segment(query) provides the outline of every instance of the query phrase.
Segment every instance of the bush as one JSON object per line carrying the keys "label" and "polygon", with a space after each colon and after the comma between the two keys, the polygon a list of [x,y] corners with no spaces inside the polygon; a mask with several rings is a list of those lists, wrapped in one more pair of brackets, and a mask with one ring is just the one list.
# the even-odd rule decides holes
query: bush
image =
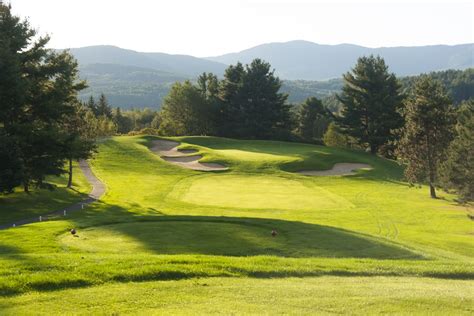
{"label": "bush", "polygon": [[342,132],[338,126],[333,122],[331,122],[328,127],[328,128],[326,132],[323,136],[323,141],[325,145],[333,147],[348,147],[349,141],[348,137],[344,134]]}

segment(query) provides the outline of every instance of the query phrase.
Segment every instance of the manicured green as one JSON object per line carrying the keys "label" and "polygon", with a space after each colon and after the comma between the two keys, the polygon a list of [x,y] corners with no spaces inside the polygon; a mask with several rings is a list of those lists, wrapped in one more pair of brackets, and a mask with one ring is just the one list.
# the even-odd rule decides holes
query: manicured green
{"label": "manicured green", "polygon": [[[107,193],[100,202],[66,218],[0,231],[0,310],[4,314],[107,313],[260,313],[328,313],[332,312],[468,314],[474,312],[472,297],[474,273],[473,223],[467,216],[468,208],[456,205],[451,195],[443,194],[441,199],[429,199],[427,187],[410,187],[401,180],[402,170],[393,162],[361,152],[302,144],[264,141],[244,141],[207,137],[181,137],[182,148],[197,148],[205,161],[222,163],[230,167],[229,171],[201,172],[184,169],[165,162],[148,150],[152,137],[114,137],[101,143],[96,158],[92,163],[95,174],[107,184]],[[327,169],[337,162],[361,162],[370,164],[375,169],[361,171],[352,176],[308,177],[291,172],[303,169]],[[79,237],[73,236],[67,231],[75,226]],[[270,235],[273,229],[279,233],[275,238]]]}

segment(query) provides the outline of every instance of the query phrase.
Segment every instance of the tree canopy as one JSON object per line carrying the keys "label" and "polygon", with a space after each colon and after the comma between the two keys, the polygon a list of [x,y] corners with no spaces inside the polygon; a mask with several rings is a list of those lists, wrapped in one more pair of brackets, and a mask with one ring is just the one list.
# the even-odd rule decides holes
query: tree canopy
{"label": "tree canopy", "polygon": [[[30,185],[43,186],[46,175],[57,175],[64,172],[64,161],[71,156],[71,139],[69,131],[65,127],[67,120],[75,115],[78,92],[86,87],[85,82],[78,80],[78,64],[67,51],[59,53],[45,48],[50,38],[38,36],[37,32],[31,28],[27,20],[23,20],[11,14],[11,6],[0,3],[0,139],[2,143],[0,147],[1,170],[0,192],[11,192],[17,185],[23,185],[25,191],[29,190]],[[81,141],[80,137],[74,141]]]}
{"label": "tree canopy", "polygon": [[454,121],[453,111],[451,109],[451,102],[441,82],[435,80],[428,76],[421,76],[416,82],[413,90],[406,102],[406,106],[404,110],[405,124],[401,131],[401,137],[398,147],[397,152],[401,161],[406,165],[405,171],[405,175],[408,180],[413,183],[422,183],[427,182],[430,187],[430,193],[431,197],[436,198],[436,193],[435,188],[438,183],[438,170],[440,163],[446,158],[446,150],[452,138],[452,129]]}
{"label": "tree canopy", "polygon": [[315,97],[310,97],[303,102],[299,108],[297,122],[298,120],[297,133],[303,140],[318,143],[322,143],[322,138],[333,118],[332,112],[325,108],[321,100],[320,100]]}
{"label": "tree canopy", "polygon": [[256,138],[265,139],[279,137],[287,131],[289,126],[289,107],[286,103],[287,95],[279,92],[281,86],[281,82],[270,68],[270,64],[259,59],[255,59],[249,64],[244,67],[242,64],[238,63],[234,66],[229,66],[226,70],[220,88],[220,97],[221,101],[219,127],[220,134],[227,137],[246,138]]}
{"label": "tree canopy", "polygon": [[344,80],[344,85],[341,92],[338,96],[339,101],[343,104],[342,112],[342,116],[339,121],[340,125],[347,134],[354,137],[363,145],[367,144],[368,147],[373,154],[377,153],[378,149],[389,142],[394,140],[395,136],[393,130],[401,127],[403,123],[402,118],[398,111],[400,107],[403,98],[400,92],[400,86],[394,74],[388,72],[388,67],[381,57],[368,56],[359,58],[354,68],[343,76]]}
{"label": "tree canopy", "polygon": [[440,172],[442,185],[447,189],[455,189],[459,194],[462,201],[474,201],[474,99],[462,103],[459,108],[457,115],[457,123],[455,129],[455,136],[447,151],[447,159],[442,163]]}

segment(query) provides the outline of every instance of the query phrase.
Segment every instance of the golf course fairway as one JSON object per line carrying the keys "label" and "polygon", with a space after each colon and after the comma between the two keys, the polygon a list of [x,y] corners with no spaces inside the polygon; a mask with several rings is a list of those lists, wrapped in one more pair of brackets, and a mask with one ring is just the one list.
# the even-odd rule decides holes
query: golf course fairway
{"label": "golf course fairway", "polygon": [[[377,313],[458,315],[474,313],[474,222],[468,217],[473,208],[458,205],[453,195],[441,191],[439,199],[431,199],[427,187],[413,187],[404,182],[401,169],[395,162],[362,152],[314,145],[284,142],[239,140],[211,137],[175,137],[166,139],[176,142],[186,155],[200,156],[199,162],[224,165],[224,170],[198,171],[167,162],[150,149],[158,138],[150,136],[119,136],[100,141],[97,155],[90,162],[93,172],[107,187],[105,195],[82,210],[46,221],[0,230],[0,315],[50,314],[286,314]],[[65,177],[51,179],[59,186],[55,191],[38,190],[29,195],[20,192],[0,197],[0,224],[47,213],[80,201],[91,188],[81,173],[75,172],[75,191],[64,188]],[[338,163],[364,164],[371,167],[355,170],[353,175],[307,176],[297,172],[303,170],[328,170]],[[76,229],[76,237],[68,231]]]}

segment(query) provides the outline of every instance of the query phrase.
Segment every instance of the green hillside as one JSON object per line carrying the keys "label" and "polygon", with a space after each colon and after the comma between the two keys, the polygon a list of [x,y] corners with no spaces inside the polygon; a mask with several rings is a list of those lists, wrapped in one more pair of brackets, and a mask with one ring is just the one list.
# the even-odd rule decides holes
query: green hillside
{"label": "green hillside", "polygon": [[[329,313],[392,313],[473,314],[474,249],[472,239],[472,222],[467,216],[469,209],[457,205],[450,194],[442,194],[441,199],[430,199],[427,187],[411,187],[401,180],[402,169],[394,162],[361,152],[303,144],[268,141],[250,141],[208,137],[181,137],[172,139],[181,143],[182,149],[196,149],[204,162],[220,163],[229,167],[228,171],[204,172],[190,170],[167,163],[149,150],[156,138],[145,136],[112,138],[100,143],[98,153],[91,163],[95,174],[107,185],[107,192],[101,200],[70,216],[0,231],[0,314],[68,314],[177,313],[188,314],[279,313],[302,314]],[[348,176],[312,177],[294,173],[299,170],[325,170],[340,162],[365,163],[373,167]],[[44,192],[51,197],[50,202],[68,204],[69,200]],[[2,198],[1,203],[30,197],[19,195]],[[11,220],[1,211],[0,220],[5,223]],[[70,228],[77,228],[77,238],[69,233]]]}

